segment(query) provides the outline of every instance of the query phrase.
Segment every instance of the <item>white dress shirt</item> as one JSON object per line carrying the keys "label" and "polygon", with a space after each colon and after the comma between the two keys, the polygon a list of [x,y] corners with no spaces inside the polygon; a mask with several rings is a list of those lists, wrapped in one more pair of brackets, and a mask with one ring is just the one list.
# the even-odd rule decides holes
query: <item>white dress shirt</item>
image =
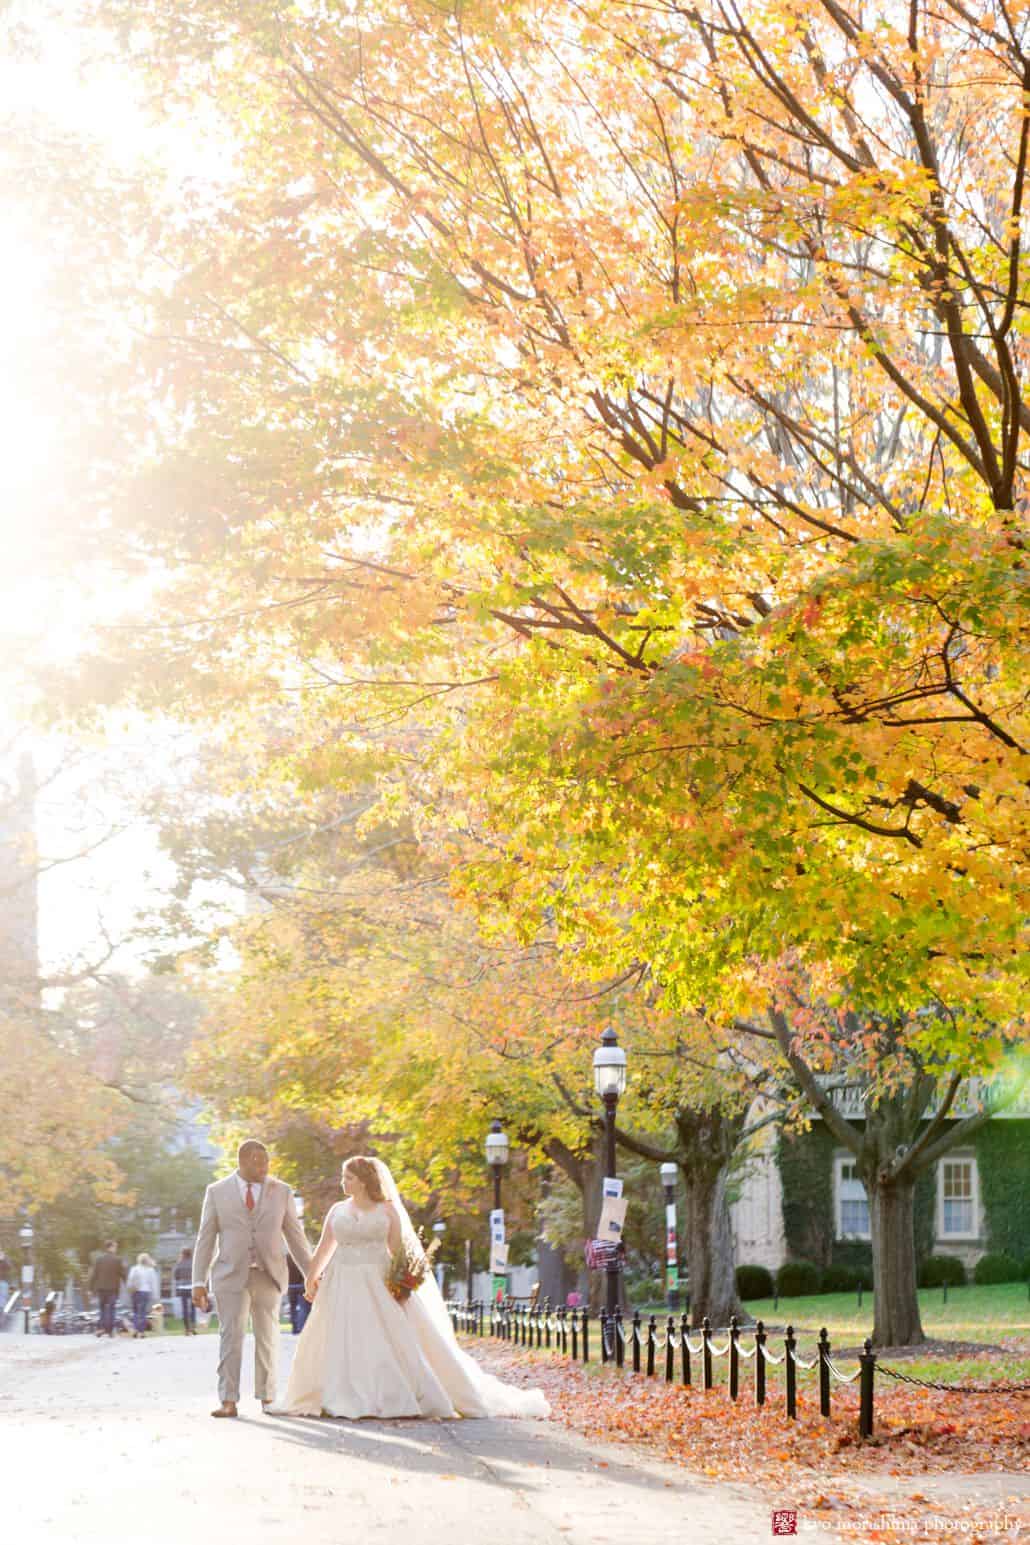
{"label": "white dress shirt", "polygon": [[252,1182],[247,1182],[237,1171],[235,1176],[239,1190],[240,1195],[245,1207],[248,1184],[250,1188],[254,1203],[255,1211],[260,1202],[262,1189],[262,1183]]}
{"label": "white dress shirt", "polygon": [[[255,1212],[261,1199],[262,1183],[246,1181],[238,1171],[235,1176],[239,1190],[240,1196],[245,1208],[248,1185],[251,1191]],[[252,1245],[249,1264],[251,1268],[256,1268],[259,1264],[255,1250]]]}

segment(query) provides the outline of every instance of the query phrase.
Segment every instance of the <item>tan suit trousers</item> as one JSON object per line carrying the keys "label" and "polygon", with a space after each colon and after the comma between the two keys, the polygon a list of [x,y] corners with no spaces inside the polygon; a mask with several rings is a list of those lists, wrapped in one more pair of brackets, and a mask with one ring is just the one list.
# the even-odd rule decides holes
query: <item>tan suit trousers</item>
{"label": "tan suit trousers", "polygon": [[235,1403],[239,1400],[244,1337],[249,1314],[252,1324],[255,1343],[255,1395],[262,1400],[273,1400],[277,1392],[278,1355],[280,1338],[279,1313],[282,1294],[279,1286],[262,1267],[253,1267],[249,1271],[245,1289],[215,1291],[215,1297],[220,1329],[220,1354],[218,1368],[218,1393],[221,1401]]}

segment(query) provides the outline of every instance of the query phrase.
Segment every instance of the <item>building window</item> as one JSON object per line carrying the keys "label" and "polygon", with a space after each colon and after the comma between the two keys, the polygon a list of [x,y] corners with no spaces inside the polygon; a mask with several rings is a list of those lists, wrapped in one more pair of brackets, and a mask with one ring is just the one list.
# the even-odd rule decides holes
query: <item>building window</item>
{"label": "building window", "polygon": [[938,1197],[939,1237],[943,1239],[976,1238],[978,1233],[977,1222],[978,1178],[975,1157],[958,1155],[944,1159],[938,1165]]}
{"label": "building window", "polygon": [[835,1158],[835,1188],[836,1238],[841,1239],[870,1239],[870,1223],[869,1204],[864,1185],[858,1174],[856,1162],[845,1154]]}

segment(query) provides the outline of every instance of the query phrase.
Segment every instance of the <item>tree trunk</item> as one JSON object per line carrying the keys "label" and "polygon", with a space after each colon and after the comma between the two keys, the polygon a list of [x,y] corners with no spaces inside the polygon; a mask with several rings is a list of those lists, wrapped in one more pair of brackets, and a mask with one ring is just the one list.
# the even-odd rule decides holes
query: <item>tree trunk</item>
{"label": "tree trunk", "polygon": [[875,1311],[873,1341],[878,1346],[899,1346],[918,1345],[924,1341],[917,1294],[917,1280],[914,1238],[914,1179],[906,1177],[884,1183],[876,1173],[864,1176],[870,1202],[870,1228],[872,1244]]}
{"label": "tree trunk", "polygon": [[[550,1156],[577,1188],[581,1197],[584,1239],[595,1239],[602,1205],[601,1187],[606,1173],[603,1132],[597,1130],[593,1137],[590,1154],[575,1156],[560,1143],[552,1143],[547,1150]],[[585,1306],[595,1315],[606,1303],[606,1282],[604,1272],[587,1270],[585,1263],[577,1270],[577,1289]],[[624,1277],[620,1274],[620,1307],[627,1308]]]}
{"label": "tree trunk", "polygon": [[687,1200],[686,1213],[686,1257],[689,1279],[691,1326],[699,1327],[706,1314],[714,1326],[726,1325],[731,1315],[740,1313],[735,1278],[734,1252],[727,1189],[727,1164],[717,1169],[709,1166],[692,1168],[685,1176]]}
{"label": "tree trunk", "polygon": [[[576,1279],[574,1270],[566,1261],[563,1253],[549,1242],[545,1233],[541,1233],[537,1240],[538,1277],[541,1300],[549,1300],[555,1308],[565,1304],[567,1294],[573,1289]],[[551,1171],[545,1171],[540,1185],[542,1197],[546,1198],[550,1193]]]}

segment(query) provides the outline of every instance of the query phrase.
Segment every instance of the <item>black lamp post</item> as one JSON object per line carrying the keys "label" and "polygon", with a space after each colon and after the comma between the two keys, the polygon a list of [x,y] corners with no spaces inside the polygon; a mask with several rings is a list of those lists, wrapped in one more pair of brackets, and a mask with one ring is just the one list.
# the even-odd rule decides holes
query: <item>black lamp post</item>
{"label": "black lamp post", "polygon": [[493,1171],[494,1189],[494,1211],[501,1209],[501,1174],[509,1156],[509,1145],[500,1120],[496,1119],[492,1122],[486,1141],[486,1161]]}
{"label": "black lamp post", "polygon": [[[619,1096],[624,1092],[626,1084],[626,1053],[618,1044],[615,1030],[609,1027],[602,1033],[601,1044],[595,1051],[593,1061],[595,1089],[605,1106],[606,1176],[613,1179],[616,1175],[616,1113]],[[607,1284],[607,1311],[613,1315],[619,1307],[619,1262],[613,1253],[606,1266]]]}
{"label": "black lamp post", "polygon": [[[492,1170],[494,1183],[494,1213],[501,1210],[501,1175],[509,1154],[508,1138],[499,1119],[494,1119],[486,1139],[486,1157],[488,1165]],[[507,1290],[507,1276],[493,1271],[494,1247],[494,1228],[491,1222],[489,1245],[489,1266],[491,1273],[491,1301],[496,1302],[499,1296],[504,1297]]]}
{"label": "black lamp post", "polygon": [[21,1273],[23,1306],[24,1312],[24,1330],[27,1335],[30,1330],[30,1314],[35,1301],[33,1252],[34,1232],[32,1224],[27,1220],[19,1229],[19,1238],[23,1251],[23,1261]]}

